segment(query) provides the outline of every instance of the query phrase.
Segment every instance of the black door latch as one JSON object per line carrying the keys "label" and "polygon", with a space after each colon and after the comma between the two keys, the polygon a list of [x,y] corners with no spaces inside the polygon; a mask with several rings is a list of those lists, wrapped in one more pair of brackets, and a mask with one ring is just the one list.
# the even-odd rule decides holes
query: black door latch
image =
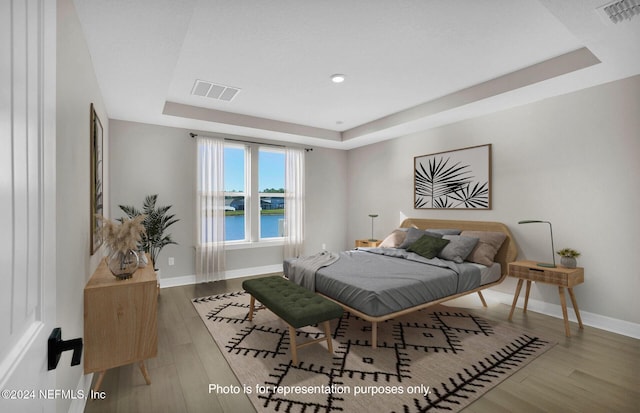
{"label": "black door latch", "polygon": [[64,341],[61,338],[61,328],[54,328],[48,339],[48,370],[52,370],[56,368],[60,359],[62,352],[70,350],[73,350],[71,366],[79,365],[81,360],[82,350],[83,345],[82,338],[78,338],[70,340]]}

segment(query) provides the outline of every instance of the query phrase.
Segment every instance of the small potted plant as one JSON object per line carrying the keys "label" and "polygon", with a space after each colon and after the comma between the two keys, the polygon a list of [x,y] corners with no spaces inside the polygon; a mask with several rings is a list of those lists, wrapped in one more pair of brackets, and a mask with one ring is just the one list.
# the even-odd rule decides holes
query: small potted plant
{"label": "small potted plant", "polygon": [[561,265],[567,268],[576,268],[577,263],[576,258],[580,256],[579,252],[573,249],[569,248],[564,248],[556,252],[561,256]]}

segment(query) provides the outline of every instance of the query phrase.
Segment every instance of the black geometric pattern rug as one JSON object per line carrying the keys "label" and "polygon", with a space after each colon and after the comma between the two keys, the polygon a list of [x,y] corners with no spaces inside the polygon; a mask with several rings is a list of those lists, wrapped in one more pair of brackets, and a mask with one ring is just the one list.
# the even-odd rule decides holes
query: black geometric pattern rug
{"label": "black geometric pattern rug", "polygon": [[[436,306],[378,324],[378,347],[371,349],[371,324],[345,311],[341,319],[331,320],[334,354],[329,354],[325,341],[298,349],[298,365],[292,364],[288,328],[284,322],[268,310],[256,311],[252,322],[248,320],[249,294],[242,291],[194,299],[193,304],[240,382],[240,387],[211,383],[211,393],[246,394],[259,412],[456,412],[468,405],[554,345],[549,341],[454,307]],[[297,330],[297,344],[323,336],[323,330],[316,325]]]}

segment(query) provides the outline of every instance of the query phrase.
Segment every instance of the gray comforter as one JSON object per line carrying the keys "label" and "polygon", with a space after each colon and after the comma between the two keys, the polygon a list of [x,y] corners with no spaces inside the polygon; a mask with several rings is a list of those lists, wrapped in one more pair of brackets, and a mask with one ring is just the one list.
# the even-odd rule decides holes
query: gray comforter
{"label": "gray comforter", "polygon": [[321,252],[311,256],[295,258],[289,260],[285,260],[283,266],[284,272],[288,279],[312,291],[315,291],[315,273],[321,268],[332,264],[340,258],[338,254],[326,251]]}
{"label": "gray comforter", "polygon": [[[305,278],[313,277],[316,291],[371,316],[381,316],[435,300],[458,293],[476,288],[480,285],[480,270],[475,266],[464,263],[460,264],[436,258],[430,260],[402,249],[368,248],[362,248],[355,250],[340,252],[337,259],[332,264],[320,267],[315,272],[315,276],[307,270],[302,278],[297,273],[295,282],[301,285],[310,284]],[[291,279],[291,265],[285,261],[285,274]]]}

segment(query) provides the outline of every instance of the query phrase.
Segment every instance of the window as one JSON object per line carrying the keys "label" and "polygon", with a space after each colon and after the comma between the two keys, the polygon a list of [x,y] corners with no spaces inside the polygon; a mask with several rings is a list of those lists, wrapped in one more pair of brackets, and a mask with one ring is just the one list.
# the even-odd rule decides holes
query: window
{"label": "window", "polygon": [[256,242],[262,240],[273,240],[283,237],[284,220],[285,154],[283,149],[261,146],[254,144],[241,145],[225,143],[224,156],[225,225],[225,241],[232,242]]}
{"label": "window", "polygon": [[224,249],[244,248],[248,246],[273,245],[282,245],[284,258],[299,257],[303,253],[304,240],[305,158],[304,150],[296,148],[276,148],[255,143],[233,144],[220,138],[198,136],[197,155],[197,205],[196,216],[199,223],[197,232],[198,242],[196,248],[196,274],[218,274],[224,267]]}
{"label": "window", "polygon": [[258,175],[258,182],[260,201],[260,231],[259,235],[260,239],[279,238],[283,236],[284,226],[284,213],[285,203],[284,199],[285,191],[285,156],[284,151],[270,148],[259,148]]}
{"label": "window", "polygon": [[246,227],[245,213],[246,197],[246,164],[247,152],[245,147],[240,145],[225,145],[224,152],[224,180],[225,202],[225,241],[231,241],[246,240]]}

